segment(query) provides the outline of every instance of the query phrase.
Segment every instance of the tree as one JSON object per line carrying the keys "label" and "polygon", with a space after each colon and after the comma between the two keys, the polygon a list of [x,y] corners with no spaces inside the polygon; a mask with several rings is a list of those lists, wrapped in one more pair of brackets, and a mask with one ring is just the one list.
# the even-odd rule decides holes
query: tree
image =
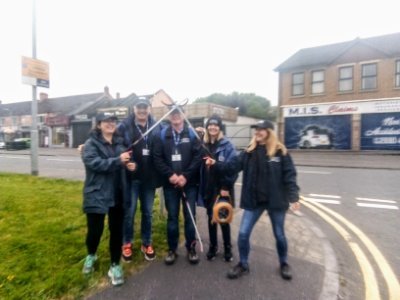
{"label": "tree", "polygon": [[209,96],[196,99],[193,103],[212,103],[235,108],[238,108],[240,116],[245,116],[262,119],[268,119],[272,121],[276,121],[277,115],[277,107],[271,107],[270,101],[264,97],[258,96],[253,93],[242,93],[234,92],[227,95],[219,93],[214,93]]}

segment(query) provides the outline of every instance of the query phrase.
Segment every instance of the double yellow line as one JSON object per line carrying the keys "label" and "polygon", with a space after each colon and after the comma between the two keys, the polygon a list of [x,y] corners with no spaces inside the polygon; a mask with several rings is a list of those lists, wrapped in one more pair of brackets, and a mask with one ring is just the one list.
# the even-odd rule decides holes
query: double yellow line
{"label": "double yellow line", "polygon": [[[367,257],[357,243],[352,239],[352,235],[344,228],[346,227],[356,235],[369,251],[378,265],[387,285],[389,293],[389,300],[400,300],[400,286],[396,276],[383,255],[371,240],[357,227],[342,216],[334,211],[316,202],[312,201],[312,199],[301,196],[301,203],[313,211],[333,227],[343,238],[349,245],[359,264],[362,272],[365,286],[365,300],[381,300],[379,289],[374,270]],[[340,221],[345,227],[341,226]]]}

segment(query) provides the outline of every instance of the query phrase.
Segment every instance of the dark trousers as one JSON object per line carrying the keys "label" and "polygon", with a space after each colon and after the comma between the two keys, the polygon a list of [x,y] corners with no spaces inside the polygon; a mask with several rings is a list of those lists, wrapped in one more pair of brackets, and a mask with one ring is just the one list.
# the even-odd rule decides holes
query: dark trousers
{"label": "dark trousers", "polygon": [[[165,203],[168,214],[167,223],[167,236],[169,249],[174,251],[178,248],[179,232],[179,219],[180,207],[181,201],[183,205],[184,227],[185,237],[186,241],[185,245],[188,250],[196,243],[196,235],[195,228],[187,206],[188,204],[195,220],[196,214],[196,207],[197,187],[193,186],[185,186],[183,190],[181,189],[170,187],[164,187],[164,191]],[[186,197],[184,197],[183,192],[184,192]]]}
{"label": "dark trousers", "polygon": [[[212,223],[212,219],[214,202],[210,201],[211,202],[207,204],[208,226],[210,245],[212,247],[218,247],[217,233],[218,223]],[[224,245],[224,247],[230,247],[231,245],[231,240],[230,225],[227,223],[223,224],[220,224]]]}
{"label": "dark trousers", "polygon": [[[110,234],[109,247],[110,253],[111,263],[119,264],[121,254],[123,230],[123,212],[122,205],[117,205],[119,206],[109,208],[108,217],[108,221]],[[97,251],[104,228],[105,214],[87,213],[87,227],[88,229],[86,239],[86,244],[88,253],[94,255]]]}

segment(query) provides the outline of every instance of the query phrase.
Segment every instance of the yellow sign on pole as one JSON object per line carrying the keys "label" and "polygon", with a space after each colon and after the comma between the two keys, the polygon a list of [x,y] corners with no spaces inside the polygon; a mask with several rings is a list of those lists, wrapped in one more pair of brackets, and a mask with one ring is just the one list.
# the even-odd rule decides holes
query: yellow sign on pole
{"label": "yellow sign on pole", "polygon": [[27,57],[22,56],[22,82],[25,84],[49,88],[49,63],[36,59],[34,59]]}

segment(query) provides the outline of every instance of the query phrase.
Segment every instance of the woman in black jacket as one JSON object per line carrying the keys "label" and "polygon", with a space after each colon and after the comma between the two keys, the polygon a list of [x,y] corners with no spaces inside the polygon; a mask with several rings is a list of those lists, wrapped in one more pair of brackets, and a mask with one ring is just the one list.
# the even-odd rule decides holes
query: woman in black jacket
{"label": "woman in black jacket", "polygon": [[125,168],[131,171],[135,171],[136,165],[130,162],[130,152],[124,152],[121,139],[114,134],[116,129],[117,117],[105,113],[101,113],[96,116],[96,126],[91,133],[89,138],[85,143],[83,150],[82,157],[85,167],[86,175],[83,193],[83,210],[87,217],[87,230],[86,243],[88,254],[84,262],[83,271],[84,274],[90,274],[93,270],[94,263],[97,259],[96,252],[103,232],[104,226],[105,215],[108,214],[108,220],[110,235],[109,248],[110,246],[111,265],[108,274],[113,285],[121,285],[124,281],[123,273],[120,263],[122,240],[122,232],[124,197],[124,192],[126,183]]}
{"label": "woman in black jacket", "polygon": [[[204,144],[210,155],[205,158],[201,168],[200,191],[199,205],[204,204],[206,208],[208,217],[208,225],[210,244],[209,250],[207,253],[207,260],[213,260],[216,256],[218,251],[217,224],[213,218],[213,208],[218,197],[224,197],[229,199],[234,208],[234,184],[237,178],[237,165],[238,161],[235,149],[233,145],[228,139],[224,137],[222,129],[223,128],[222,119],[217,115],[213,115],[206,121],[204,136]],[[224,257],[225,261],[229,262],[233,260],[231,248],[231,232],[229,223],[220,224],[224,245]]]}
{"label": "woman in black jacket", "polygon": [[293,209],[299,209],[299,189],[296,182],[296,171],[292,160],[285,147],[277,138],[273,130],[273,124],[266,120],[251,126],[256,129],[253,137],[248,148],[242,153],[239,159],[240,166],[243,171],[243,177],[240,207],[244,210],[239,231],[238,244],[240,259],[239,263],[227,274],[229,278],[234,279],[249,272],[248,260],[250,249],[250,236],[254,226],[264,211],[267,210],[269,215],[275,239],[280,265],[280,272],[283,279],[288,280],[292,279],[291,269],[287,262],[287,255],[288,249],[284,229],[284,223],[286,212],[291,202]]}

